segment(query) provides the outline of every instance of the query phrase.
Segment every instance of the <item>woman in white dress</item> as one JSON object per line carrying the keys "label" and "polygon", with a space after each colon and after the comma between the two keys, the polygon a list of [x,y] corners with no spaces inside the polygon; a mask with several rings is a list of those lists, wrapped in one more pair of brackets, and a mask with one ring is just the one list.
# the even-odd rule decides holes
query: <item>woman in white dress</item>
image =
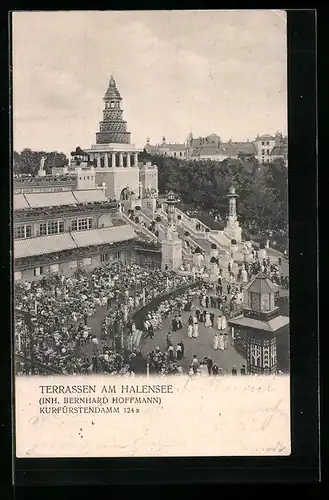
{"label": "woman in white dress", "polygon": [[204,294],[201,301],[202,308],[203,306],[205,309],[206,305],[206,297]]}
{"label": "woman in white dress", "polygon": [[219,336],[219,350],[222,350],[223,352],[224,348],[224,335],[221,333]]}
{"label": "woman in white dress", "polygon": [[222,318],[222,323],[221,327],[222,325],[222,330],[225,330],[227,326],[227,323],[225,315],[223,315]]}
{"label": "woman in white dress", "polygon": [[207,327],[208,328],[212,326],[212,325],[209,312],[207,312],[205,318],[205,327]]}
{"label": "woman in white dress", "polygon": [[218,349],[219,345],[219,336],[217,332],[216,332],[213,337],[213,349],[216,350]]}
{"label": "woman in white dress", "polygon": [[220,332],[222,328],[222,318],[223,317],[219,316],[217,318],[217,328]]}
{"label": "woman in white dress", "polygon": [[226,333],[225,332],[223,336],[224,338],[224,348],[225,350],[228,349],[228,334]]}
{"label": "woman in white dress", "polygon": [[199,371],[200,376],[209,376],[209,374],[208,369],[206,364],[202,362],[201,364],[200,362],[200,366],[198,371]]}
{"label": "woman in white dress", "polygon": [[194,323],[193,326],[193,335],[192,333],[193,338],[198,338],[199,334],[198,333],[198,323]]}
{"label": "woman in white dress", "polygon": [[190,324],[189,323],[187,330],[188,338],[192,338],[193,328],[194,327]]}

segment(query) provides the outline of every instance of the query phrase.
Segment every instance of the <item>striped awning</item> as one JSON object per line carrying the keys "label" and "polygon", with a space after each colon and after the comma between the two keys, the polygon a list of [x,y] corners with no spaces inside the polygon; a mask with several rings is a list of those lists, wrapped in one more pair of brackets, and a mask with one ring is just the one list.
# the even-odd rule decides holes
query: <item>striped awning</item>
{"label": "striped awning", "polygon": [[14,241],[14,258],[21,258],[48,254],[76,248],[108,244],[134,239],[136,234],[132,226],[128,225],[111,227],[91,230],[57,234],[24,239]]}
{"label": "striped awning", "polygon": [[109,244],[132,239],[136,238],[136,234],[132,226],[127,224],[120,226],[116,226],[92,230],[75,232],[71,233],[77,247],[85,247],[95,245]]}
{"label": "striped awning", "polygon": [[13,199],[13,204],[14,210],[19,210],[29,208],[29,205],[26,199],[24,194],[14,194]]}
{"label": "striped awning", "polygon": [[78,247],[72,238],[70,233],[60,233],[62,234],[57,234],[32,238],[23,239],[14,241],[14,258],[21,258],[47,254],[72,249]]}
{"label": "striped awning", "polygon": [[25,196],[27,200],[30,207],[35,208],[48,207],[66,205],[75,205],[79,203],[75,198],[72,193],[72,191],[63,191],[59,192],[35,193],[26,193]]}
{"label": "striped awning", "polygon": [[104,193],[101,189],[92,189],[88,190],[82,190],[74,191],[73,194],[76,199],[80,203],[99,202],[103,202],[107,201],[107,199]]}

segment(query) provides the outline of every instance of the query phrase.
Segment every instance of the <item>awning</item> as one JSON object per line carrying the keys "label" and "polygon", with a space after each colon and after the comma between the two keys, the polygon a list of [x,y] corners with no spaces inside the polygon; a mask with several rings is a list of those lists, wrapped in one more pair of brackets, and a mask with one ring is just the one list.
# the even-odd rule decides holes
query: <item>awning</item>
{"label": "awning", "polygon": [[98,202],[104,202],[108,201],[104,193],[101,189],[92,189],[88,190],[85,190],[73,191],[73,196],[77,199],[79,203]]}
{"label": "awning", "polygon": [[85,247],[95,245],[109,244],[117,242],[129,240],[135,238],[136,234],[132,226],[128,224],[121,226],[116,226],[105,228],[83,231],[72,232],[72,237],[76,243],[77,247]]}
{"label": "awning", "polygon": [[74,241],[69,233],[60,233],[62,234],[57,234],[32,238],[23,239],[14,241],[14,258],[21,258],[34,256],[47,254],[72,249],[78,247]]}
{"label": "awning", "polygon": [[13,204],[14,210],[17,210],[29,208],[29,205],[24,195],[25,194],[14,194],[13,199]]}
{"label": "awning", "polygon": [[77,205],[78,202],[73,195],[71,191],[62,191],[58,192],[36,193],[26,193],[25,196],[29,204],[33,208],[48,207],[66,205]]}

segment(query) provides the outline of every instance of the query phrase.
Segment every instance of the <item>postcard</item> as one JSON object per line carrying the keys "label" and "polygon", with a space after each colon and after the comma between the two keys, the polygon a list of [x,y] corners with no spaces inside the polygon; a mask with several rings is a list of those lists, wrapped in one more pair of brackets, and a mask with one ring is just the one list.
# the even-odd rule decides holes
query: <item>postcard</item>
{"label": "postcard", "polygon": [[285,456],[291,454],[290,413],[287,73],[286,12],[278,10],[161,11],[21,11],[12,13],[12,103],[13,247],[15,415],[16,458],[259,456]]}

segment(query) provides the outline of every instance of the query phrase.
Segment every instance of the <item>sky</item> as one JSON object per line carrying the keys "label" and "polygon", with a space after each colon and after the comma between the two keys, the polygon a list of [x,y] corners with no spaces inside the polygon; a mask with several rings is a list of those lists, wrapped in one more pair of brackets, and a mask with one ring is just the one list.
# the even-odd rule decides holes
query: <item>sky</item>
{"label": "sky", "polygon": [[224,141],[253,140],[257,134],[287,132],[287,79],[286,16],[283,10],[218,11],[110,11],[14,12],[12,24],[13,130],[14,149],[18,151],[24,148],[48,151],[61,151],[67,154],[78,146],[88,148],[95,143],[95,136],[102,118],[103,98],[112,74],[122,97],[123,116],[131,133],[131,142],[142,148],[148,136],[152,144],[160,142],[165,135],[167,142],[184,142],[191,131],[195,137],[217,134]]}

